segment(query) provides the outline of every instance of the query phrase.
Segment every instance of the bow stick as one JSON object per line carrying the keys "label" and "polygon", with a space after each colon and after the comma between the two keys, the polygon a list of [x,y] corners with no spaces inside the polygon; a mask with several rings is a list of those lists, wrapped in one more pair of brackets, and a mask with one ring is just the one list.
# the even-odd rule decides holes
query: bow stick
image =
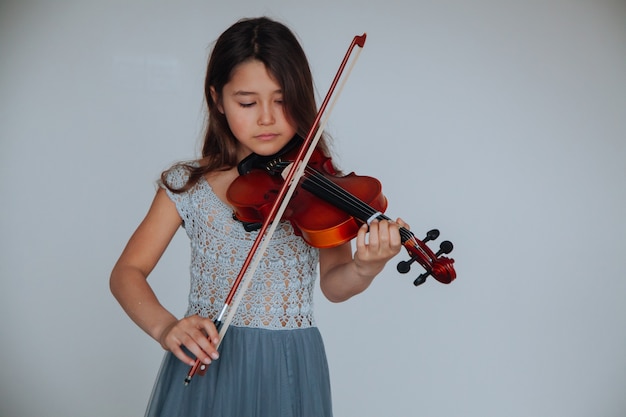
{"label": "bow stick", "polygon": [[[293,163],[292,167],[284,178],[284,182],[270,211],[260,230],[224,303],[223,307],[214,323],[219,332],[219,339],[216,349],[220,346],[222,340],[246,291],[278,225],[274,220],[281,218],[302,176],[310,158],[315,149],[329,118],[329,114],[324,114],[336,87],[355,47],[360,46],[331,104],[329,112],[333,109],[342,90],[360,54],[366,39],[366,33],[354,37],[350,46],[347,51],[310,129]],[[204,374],[209,366],[201,363],[197,358],[184,381],[185,385],[189,384],[196,373]],[[242,283],[244,284],[241,290],[237,291]],[[227,311],[226,319],[222,321]],[[237,293],[237,297],[233,300]]]}

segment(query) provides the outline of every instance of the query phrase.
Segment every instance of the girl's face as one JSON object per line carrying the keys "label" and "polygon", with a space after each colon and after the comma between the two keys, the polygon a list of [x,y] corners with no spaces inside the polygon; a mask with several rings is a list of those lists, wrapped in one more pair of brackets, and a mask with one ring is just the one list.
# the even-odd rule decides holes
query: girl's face
{"label": "girl's face", "polygon": [[230,80],[224,87],[220,98],[212,86],[211,93],[219,111],[224,114],[232,132],[239,142],[239,161],[252,152],[261,155],[271,155],[276,153],[285,146],[296,133],[296,129],[286,117],[283,105],[283,94],[280,86],[270,75],[262,61],[252,60],[239,64],[234,70]]}

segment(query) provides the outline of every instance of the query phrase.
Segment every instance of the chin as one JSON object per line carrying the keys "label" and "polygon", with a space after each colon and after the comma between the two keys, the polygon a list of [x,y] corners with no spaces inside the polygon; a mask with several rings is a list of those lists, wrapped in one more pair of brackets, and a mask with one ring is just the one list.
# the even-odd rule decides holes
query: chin
{"label": "chin", "polygon": [[273,155],[277,153],[284,148],[289,141],[273,141],[265,143],[261,143],[253,149],[253,152],[258,155],[264,156],[268,156]]}

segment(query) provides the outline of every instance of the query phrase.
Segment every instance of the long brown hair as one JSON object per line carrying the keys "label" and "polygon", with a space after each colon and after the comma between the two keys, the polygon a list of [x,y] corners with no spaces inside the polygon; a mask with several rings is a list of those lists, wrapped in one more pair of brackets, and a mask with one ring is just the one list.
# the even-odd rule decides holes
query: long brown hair
{"label": "long brown hair", "polygon": [[[282,88],[284,110],[287,118],[296,128],[298,135],[305,136],[313,122],[317,112],[312,76],[306,55],[294,34],[284,25],[265,17],[240,20],[229,28],[217,39],[209,59],[205,81],[205,96],[208,112],[207,125],[202,148],[202,158],[192,163],[180,163],[161,174],[161,182],[173,192],[184,192],[193,186],[204,175],[212,171],[229,169],[237,165],[237,156],[238,142],[230,130],[225,115],[220,112],[211,94],[211,86],[215,89],[218,97],[222,97],[223,88],[230,80],[234,70],[239,64],[252,60],[257,60],[263,63],[269,72]],[[179,166],[185,167],[189,174],[187,182],[182,188],[175,188],[166,182],[168,171]],[[329,152],[326,140],[323,136],[317,147],[328,156]]]}

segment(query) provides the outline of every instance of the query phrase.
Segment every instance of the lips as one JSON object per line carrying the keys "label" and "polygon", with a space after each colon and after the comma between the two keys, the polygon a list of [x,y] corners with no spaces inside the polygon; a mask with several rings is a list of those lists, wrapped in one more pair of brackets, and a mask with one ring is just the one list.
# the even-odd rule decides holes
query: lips
{"label": "lips", "polygon": [[280,135],[273,133],[265,133],[257,135],[256,134],[255,138],[262,141],[267,141],[275,139],[275,138]]}

